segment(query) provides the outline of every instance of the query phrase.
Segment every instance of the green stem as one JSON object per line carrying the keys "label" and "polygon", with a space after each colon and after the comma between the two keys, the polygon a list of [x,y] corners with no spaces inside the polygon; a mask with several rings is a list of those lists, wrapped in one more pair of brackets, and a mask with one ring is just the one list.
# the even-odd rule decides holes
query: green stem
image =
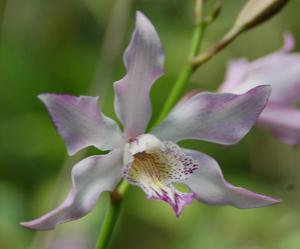
{"label": "green stem", "polygon": [[238,27],[234,27],[228,31],[220,41],[215,44],[212,48],[205,52],[198,55],[191,59],[191,62],[195,69],[197,69],[197,68],[211,59],[217,54],[230,44],[233,41],[244,31],[242,27],[236,26]]}
{"label": "green stem", "polygon": [[[183,91],[185,86],[193,72],[194,72],[196,68],[190,63],[188,63],[183,69],[179,75],[179,76],[172,89],[170,94],[165,103],[157,119],[154,123],[152,127],[154,127],[162,121],[166,116],[177,101]],[[198,54],[202,41],[205,29],[205,24],[202,22],[198,22],[200,23],[197,23],[195,28],[192,40],[192,44],[189,57],[191,58]]]}
{"label": "green stem", "polygon": [[111,200],[110,205],[104,219],[103,224],[101,230],[101,232],[96,245],[96,249],[103,249],[107,248],[108,245],[110,240],[113,229],[115,225],[121,209],[122,203],[121,199],[115,202],[112,201],[113,198],[111,196]]}
{"label": "green stem", "polygon": [[125,194],[128,189],[129,186],[127,182],[123,181],[122,181],[119,186],[114,192],[110,193],[110,204],[108,208],[108,210],[105,216],[98,239],[97,243],[96,244],[96,249],[104,249],[108,248],[108,245],[110,241],[112,233],[121,210],[123,201],[122,201]]}

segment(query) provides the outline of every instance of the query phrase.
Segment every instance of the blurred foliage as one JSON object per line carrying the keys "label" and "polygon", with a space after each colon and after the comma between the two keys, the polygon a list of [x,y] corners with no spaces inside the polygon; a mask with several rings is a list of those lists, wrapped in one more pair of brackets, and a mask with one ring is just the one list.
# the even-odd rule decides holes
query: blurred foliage
{"label": "blurred foliage", "polygon": [[[9,249],[40,248],[57,249],[86,249],[93,248],[106,206],[106,195],[100,198],[98,207],[84,219],[59,226],[55,232],[34,233],[20,227],[19,221],[28,220],[50,210],[58,200],[63,198],[70,185],[69,173],[71,165],[80,159],[80,154],[63,166],[67,151],[52,125],[45,109],[36,97],[39,93],[50,92],[88,95],[93,83],[101,87],[101,74],[95,82],[95,78],[101,68],[111,68],[110,81],[104,91],[91,93],[103,97],[102,105],[105,112],[114,118],[112,82],[121,78],[124,72],[121,53],[111,62],[110,58],[103,58],[102,48],[114,8],[125,0],[106,1],[102,0],[25,0],[1,0],[0,5],[1,38],[0,49],[0,146],[0,248]],[[202,142],[184,142],[185,146],[204,151],[218,159],[227,179],[256,191],[280,197],[285,201],[279,206],[255,210],[239,210],[229,207],[211,207],[195,203],[187,208],[178,220],[166,204],[147,200],[140,189],[132,188],[126,200],[124,211],[113,237],[112,248],[146,248],[196,249],[200,248],[241,249],[298,249],[300,244],[299,188],[300,170],[300,150],[281,144],[267,132],[255,129],[238,145],[228,147]],[[155,84],[152,94],[154,118],[157,115],[182,66],[186,63],[193,25],[193,1],[126,0],[130,10],[124,38],[120,44],[122,52],[127,45],[133,27],[135,10],[141,10],[151,19],[160,34],[166,53],[166,74]],[[231,57],[245,57],[253,59],[271,52],[281,46],[284,32],[290,31],[295,35],[296,41],[300,41],[299,1],[291,1],[281,13],[268,22],[244,34],[220,54],[196,72],[189,87],[214,90],[223,80],[227,62]],[[203,49],[208,48],[227,31],[245,1],[224,1],[224,7],[219,18],[208,30],[204,42]],[[208,0],[207,8],[213,5],[214,0]],[[96,150],[89,150],[89,154],[100,153]],[[105,65],[106,60],[113,64]],[[59,188],[57,179],[60,175]]]}

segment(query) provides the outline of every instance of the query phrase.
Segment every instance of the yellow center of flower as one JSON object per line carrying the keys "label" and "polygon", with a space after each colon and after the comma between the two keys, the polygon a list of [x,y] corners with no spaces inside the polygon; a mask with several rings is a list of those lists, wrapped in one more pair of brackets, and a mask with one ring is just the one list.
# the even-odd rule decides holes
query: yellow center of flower
{"label": "yellow center of flower", "polygon": [[167,158],[162,155],[151,153],[142,152],[134,155],[134,160],[128,172],[128,175],[132,181],[136,182],[143,183],[144,187],[150,187],[154,190],[160,193],[163,191],[167,191],[168,187],[163,182],[168,176],[168,172],[170,171],[170,167]]}
{"label": "yellow center of flower", "polygon": [[125,162],[129,162],[124,169],[124,176],[129,182],[142,188],[150,199],[162,200],[170,204],[178,217],[184,206],[191,203],[194,198],[194,193],[183,193],[175,188],[174,183],[178,183],[182,182],[190,176],[199,167],[198,163],[180,149],[179,146],[169,141],[161,141],[152,135],[150,134],[143,134],[127,144],[124,157],[126,159]]}

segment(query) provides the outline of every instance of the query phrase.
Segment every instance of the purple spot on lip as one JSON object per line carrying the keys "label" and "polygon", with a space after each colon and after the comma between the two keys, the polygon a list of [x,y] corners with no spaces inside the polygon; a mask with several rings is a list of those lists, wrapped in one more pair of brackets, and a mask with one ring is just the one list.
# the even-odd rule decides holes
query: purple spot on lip
{"label": "purple spot on lip", "polygon": [[[156,199],[164,201],[171,205],[176,215],[176,217],[179,217],[183,210],[185,206],[191,204],[195,197],[195,193],[182,193],[176,190],[174,190],[170,193],[166,193],[168,192],[163,191],[164,193],[162,195],[156,192],[155,192],[154,196],[153,194],[147,197],[150,199]],[[170,196],[170,194],[173,194],[173,196]]]}

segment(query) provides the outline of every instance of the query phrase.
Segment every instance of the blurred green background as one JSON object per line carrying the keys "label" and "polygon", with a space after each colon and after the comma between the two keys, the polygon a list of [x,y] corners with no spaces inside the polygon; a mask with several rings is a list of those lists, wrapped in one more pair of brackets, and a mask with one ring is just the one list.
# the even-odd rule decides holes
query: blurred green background
{"label": "blurred green background", "polygon": [[[193,26],[193,0],[151,0],[12,0],[0,0],[0,86],[0,249],[88,249],[93,248],[107,205],[107,194],[102,195],[95,210],[83,219],[58,226],[54,232],[33,232],[20,227],[19,222],[37,217],[53,208],[64,197],[70,186],[70,170],[72,165],[86,154],[99,153],[93,149],[68,159],[63,142],[54,129],[44,107],[36,97],[39,93],[51,92],[78,95],[100,95],[102,108],[106,113],[114,118],[112,83],[122,77],[124,73],[122,54],[129,41],[134,23],[136,9],[144,12],[153,23],[160,35],[166,53],[165,76],[158,80],[152,92],[154,118],[158,113],[181,68],[186,62]],[[233,183],[247,187],[255,191],[275,196],[284,200],[281,205],[255,210],[240,210],[229,207],[216,207],[206,206],[195,202],[186,209],[178,220],[169,206],[161,202],[147,200],[140,189],[132,187],[128,193],[123,212],[114,233],[111,248],[160,249],[236,249],[300,249],[300,243],[299,185],[300,175],[300,149],[282,144],[266,131],[256,128],[237,145],[228,147],[202,142],[185,142],[188,146],[205,152],[217,159],[223,169],[225,177]],[[225,50],[195,73],[189,85],[190,89],[215,89],[223,80],[228,60],[233,57],[257,58],[278,49],[281,45],[284,32],[291,31],[300,43],[300,1],[292,0],[281,13],[268,22],[244,34]],[[208,48],[229,29],[244,1],[224,1],[224,7],[219,18],[208,30],[204,40],[203,49]],[[207,8],[211,7],[215,0],[207,0]]]}

